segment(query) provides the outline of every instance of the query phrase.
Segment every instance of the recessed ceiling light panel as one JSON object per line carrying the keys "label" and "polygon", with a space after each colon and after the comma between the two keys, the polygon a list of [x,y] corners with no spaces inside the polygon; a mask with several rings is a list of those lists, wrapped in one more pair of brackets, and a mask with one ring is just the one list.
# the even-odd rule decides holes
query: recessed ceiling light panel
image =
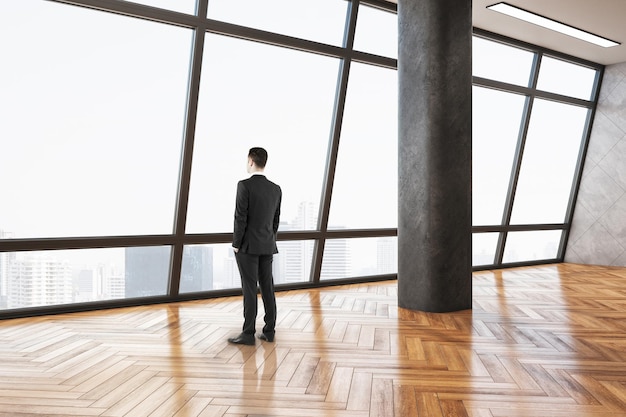
{"label": "recessed ceiling light panel", "polygon": [[493,10],[524,21],[576,38],[585,41],[604,47],[610,47],[619,45],[621,44],[608,39],[556,21],[511,5],[501,2],[487,7],[487,9]]}

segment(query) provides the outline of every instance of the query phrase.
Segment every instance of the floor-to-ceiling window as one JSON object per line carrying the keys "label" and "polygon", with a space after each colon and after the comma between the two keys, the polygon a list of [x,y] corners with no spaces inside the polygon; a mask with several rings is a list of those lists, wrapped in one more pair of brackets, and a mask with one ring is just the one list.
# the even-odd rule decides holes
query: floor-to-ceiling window
{"label": "floor-to-ceiling window", "polygon": [[602,72],[602,66],[568,57],[477,31],[473,43],[473,219],[473,264],[475,268],[489,268],[530,263],[562,261],[579,181]]}
{"label": "floor-to-ceiling window", "polygon": [[[246,176],[245,165],[248,148],[261,145],[269,150],[267,176],[282,186],[284,196],[275,269],[276,284],[285,288],[356,280],[393,278],[397,270],[397,24],[395,4],[382,1],[193,0],[98,1],[6,0],[0,4],[0,34],[3,64],[0,68],[0,265],[0,315],[4,317],[236,293],[241,283],[230,247],[236,182]],[[599,66],[478,32],[474,44],[473,176],[474,264],[476,268],[558,260],[562,255],[599,79]]]}

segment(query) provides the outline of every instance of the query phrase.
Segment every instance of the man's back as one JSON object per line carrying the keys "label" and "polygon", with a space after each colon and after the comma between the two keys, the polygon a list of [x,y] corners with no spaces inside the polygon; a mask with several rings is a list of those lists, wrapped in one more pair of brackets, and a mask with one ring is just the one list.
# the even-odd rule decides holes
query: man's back
{"label": "man's back", "polygon": [[276,233],[278,229],[282,191],[278,185],[270,181],[263,175],[257,174],[239,182],[237,188],[237,192],[233,242],[233,246],[238,247],[242,253],[259,254],[270,254],[277,253],[276,240]]}

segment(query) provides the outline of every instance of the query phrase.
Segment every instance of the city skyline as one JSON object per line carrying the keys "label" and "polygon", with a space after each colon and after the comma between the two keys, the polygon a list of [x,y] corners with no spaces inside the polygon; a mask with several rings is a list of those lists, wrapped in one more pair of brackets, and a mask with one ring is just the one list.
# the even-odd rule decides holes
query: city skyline
{"label": "city skyline", "polygon": [[[0,308],[15,308],[29,306],[37,301],[27,301],[37,294],[18,290],[10,297],[11,287],[22,288],[32,287],[42,280],[52,283],[58,280],[65,289],[70,288],[70,299],[66,293],[61,298],[57,287],[42,287],[39,302],[44,303],[56,294],[60,297],[48,303],[53,304],[163,295],[167,293],[171,247],[166,246],[141,247],[0,253],[0,302]],[[346,278],[353,275],[371,275],[395,273],[397,266],[397,239],[393,238],[368,238],[330,239],[326,241],[321,278],[327,280]],[[240,287],[240,279],[230,244],[202,245],[188,245],[184,247],[180,287],[181,293]],[[274,275],[276,285],[308,281],[311,270],[314,240],[277,241],[279,252],[274,258]],[[310,201],[302,201],[295,216],[291,220],[281,222],[282,230],[304,230],[317,227],[318,204]],[[0,239],[16,238],[15,233],[0,230]],[[39,274],[17,273],[29,268],[16,267],[30,265],[32,270],[40,270]],[[56,274],[55,269],[64,273]]]}

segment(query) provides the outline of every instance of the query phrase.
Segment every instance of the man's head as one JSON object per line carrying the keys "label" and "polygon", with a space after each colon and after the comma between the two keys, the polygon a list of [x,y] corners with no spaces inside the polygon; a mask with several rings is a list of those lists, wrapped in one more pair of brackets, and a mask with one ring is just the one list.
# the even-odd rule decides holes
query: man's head
{"label": "man's head", "polygon": [[249,150],[248,159],[248,172],[255,171],[262,171],[265,167],[267,161],[268,155],[266,150],[260,147],[254,147]]}

